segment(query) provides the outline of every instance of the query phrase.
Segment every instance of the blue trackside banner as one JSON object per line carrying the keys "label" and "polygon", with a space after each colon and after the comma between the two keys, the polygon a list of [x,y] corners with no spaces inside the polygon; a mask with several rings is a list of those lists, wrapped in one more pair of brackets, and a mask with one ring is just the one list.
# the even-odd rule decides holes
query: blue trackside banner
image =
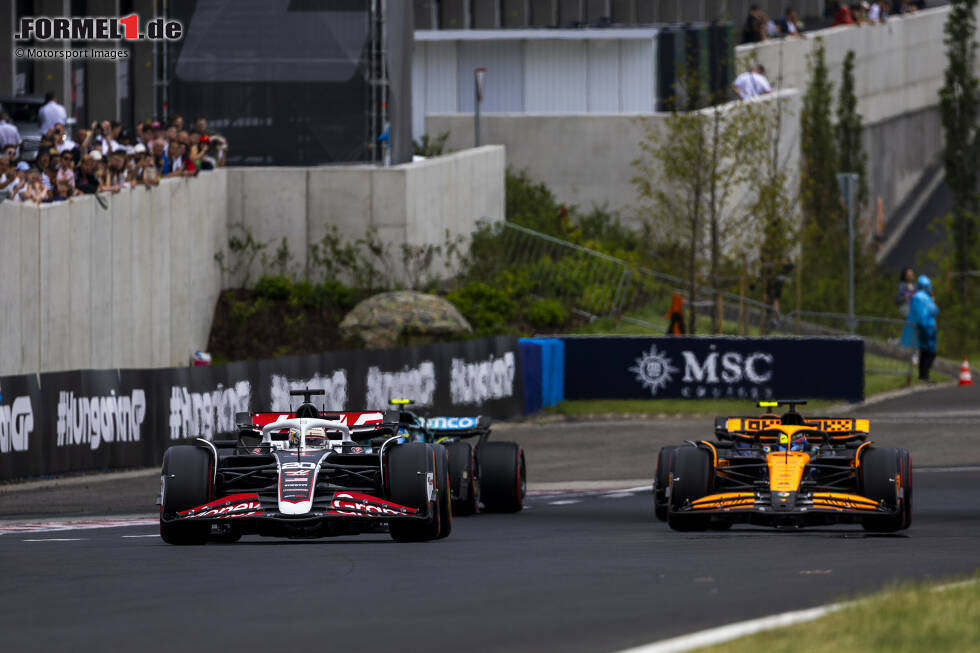
{"label": "blue trackside banner", "polygon": [[735,399],[818,398],[860,401],[864,395],[864,344],[861,338],[753,338],[727,337],[583,337],[565,337],[565,398],[572,399],[731,398]]}

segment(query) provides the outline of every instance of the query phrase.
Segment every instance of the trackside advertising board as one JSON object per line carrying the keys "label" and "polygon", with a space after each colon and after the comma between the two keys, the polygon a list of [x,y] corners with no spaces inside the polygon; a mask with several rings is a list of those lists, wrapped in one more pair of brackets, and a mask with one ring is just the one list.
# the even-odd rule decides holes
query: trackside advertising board
{"label": "trackside advertising board", "polygon": [[317,405],[329,410],[383,410],[392,398],[410,398],[421,411],[440,415],[461,416],[481,414],[503,419],[523,414],[523,389],[517,338],[509,336],[404,348],[337,352],[213,366],[151,369],[72,371],[0,378],[0,481],[73,471],[151,466],[160,463],[163,451],[170,445],[199,436],[212,439],[235,430],[235,413],[261,410],[286,411],[298,404],[299,398],[290,397],[290,389],[323,388],[326,396],[314,398]]}
{"label": "trackside advertising board", "polygon": [[730,398],[734,399],[811,398],[862,400],[864,395],[864,342],[859,338],[764,338],[667,336],[663,337],[565,337],[565,398],[572,399]]}

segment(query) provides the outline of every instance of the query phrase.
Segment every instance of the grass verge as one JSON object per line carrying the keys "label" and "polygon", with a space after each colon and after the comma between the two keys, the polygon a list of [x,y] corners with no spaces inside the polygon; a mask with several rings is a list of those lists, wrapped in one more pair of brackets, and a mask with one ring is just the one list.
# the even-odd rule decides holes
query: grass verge
{"label": "grass verge", "polygon": [[939,586],[925,583],[909,583],[893,587],[847,605],[842,609],[811,622],[768,631],[699,650],[703,653],[796,653],[804,649],[809,653],[839,653],[843,651],[859,651],[866,653],[973,651],[980,649],[980,581],[980,577],[974,576],[971,582]]}

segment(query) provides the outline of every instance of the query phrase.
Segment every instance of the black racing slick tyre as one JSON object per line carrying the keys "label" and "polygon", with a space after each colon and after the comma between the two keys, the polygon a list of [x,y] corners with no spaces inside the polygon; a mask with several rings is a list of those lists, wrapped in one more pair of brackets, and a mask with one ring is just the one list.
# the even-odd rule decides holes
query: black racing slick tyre
{"label": "black racing slick tyre", "polygon": [[[436,459],[435,450],[431,445],[424,443],[407,443],[393,447],[388,455],[386,471],[387,475],[388,498],[395,503],[408,507],[417,509],[420,513],[430,515],[426,520],[404,519],[394,519],[389,522],[390,536],[397,542],[416,542],[433,540],[439,536],[440,523],[436,497],[434,492],[436,479]],[[433,495],[430,500],[430,481],[433,486]]]}
{"label": "black racing slick tyre", "polygon": [[900,495],[900,486],[902,475],[902,451],[895,447],[870,448],[861,458],[861,483],[863,495],[896,512],[890,515],[870,515],[863,518],[862,523],[865,530],[875,532],[894,532],[902,529],[905,521],[904,507]]}
{"label": "black racing slick tyre", "polygon": [[660,449],[658,456],[657,464],[653,486],[654,502],[654,512],[657,519],[661,521],[666,521],[668,514],[668,505],[666,491],[669,484],[669,476],[672,454],[679,447],[673,446],[667,446]]}
{"label": "black racing slick tyre", "polygon": [[168,448],[164,455],[162,471],[162,491],[160,533],[161,537],[166,543],[176,545],[201,545],[206,543],[211,529],[210,523],[192,522],[165,522],[164,518],[173,518],[178,512],[206,504],[212,499],[213,465],[214,461],[210,452],[204,448],[192,445],[178,445]]}
{"label": "black racing slick tyre", "polygon": [[713,468],[709,451],[691,446],[682,446],[673,451],[673,462],[670,473],[669,507],[667,521],[671,529],[679,531],[703,531],[709,527],[710,516],[680,511],[692,501],[705,496],[710,492]]}
{"label": "black racing slick tyre", "polygon": [[439,529],[437,539],[445,538],[451,533],[452,525],[451,495],[450,490],[449,465],[450,461],[448,451],[444,445],[436,444],[432,447],[435,451],[436,465],[435,486],[438,509]]}
{"label": "black racing slick tyre", "polygon": [[469,442],[457,441],[445,445],[449,455],[449,473],[452,498],[452,511],[455,516],[466,516],[474,514],[478,510],[479,498],[479,488],[473,447]]}
{"label": "black racing slick tyre", "polygon": [[517,512],[521,510],[526,492],[526,470],[523,450],[518,443],[511,442],[484,442],[477,447],[477,462],[479,467],[480,497],[487,512]]}
{"label": "black racing slick tyre", "polygon": [[902,471],[901,482],[903,498],[903,514],[904,520],[902,529],[906,529],[910,527],[912,520],[912,508],[913,478],[910,455],[909,451],[905,449],[900,449],[900,456]]}

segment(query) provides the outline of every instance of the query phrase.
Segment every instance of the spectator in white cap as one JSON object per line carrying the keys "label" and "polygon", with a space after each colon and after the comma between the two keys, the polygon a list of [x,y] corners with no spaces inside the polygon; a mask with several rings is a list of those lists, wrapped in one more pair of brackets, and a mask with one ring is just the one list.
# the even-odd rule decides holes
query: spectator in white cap
{"label": "spectator in white cap", "polygon": [[29,185],[28,174],[32,167],[26,161],[20,161],[16,166],[16,178],[14,184],[11,185],[10,198],[13,201],[20,202],[27,199],[27,192]]}
{"label": "spectator in white cap", "polygon": [[75,187],[87,194],[95,194],[99,189],[99,180],[95,173],[96,161],[96,154],[100,160],[102,155],[96,150],[89,154],[82,157],[75,174]]}
{"label": "spectator in white cap", "polygon": [[148,188],[159,184],[159,174],[154,165],[153,159],[152,155],[147,152],[144,144],[137,144],[134,148],[133,156],[134,164],[132,180],[134,184],[142,184]]}

